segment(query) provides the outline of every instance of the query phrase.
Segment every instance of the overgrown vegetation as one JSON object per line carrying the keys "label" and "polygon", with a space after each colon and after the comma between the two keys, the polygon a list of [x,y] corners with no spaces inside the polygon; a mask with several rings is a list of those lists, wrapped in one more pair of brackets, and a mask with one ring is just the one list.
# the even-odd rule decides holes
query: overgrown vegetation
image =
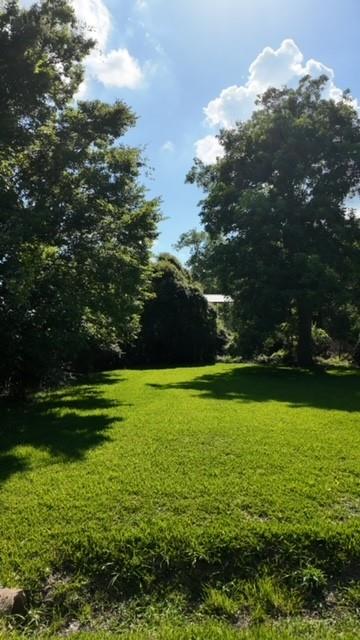
{"label": "overgrown vegetation", "polygon": [[138,338],[130,356],[131,360],[141,364],[160,365],[202,364],[215,362],[217,353],[221,351],[222,342],[215,311],[210,308],[199,286],[194,283],[189,272],[185,269],[175,257],[169,254],[161,254],[153,267],[151,291],[152,296],[146,303],[140,320],[141,330]]}
{"label": "overgrown vegetation", "polygon": [[193,623],[202,625],[209,617],[227,621],[228,629],[213,623],[214,633],[236,635],[231,626],[265,624],[269,619],[314,615],[339,619],[356,614],[358,603],[358,564],[360,559],[359,422],[359,372],[349,369],[313,372],[246,366],[219,365],[212,367],[107,373],[54,393],[38,395],[32,403],[19,408],[7,403],[2,405],[0,472],[1,483],[0,540],[0,584],[16,584],[28,590],[30,609],[24,625],[35,633],[50,622],[53,630],[66,627],[75,619],[84,627],[123,631],[143,625],[143,637],[161,637],[162,631],[144,631],[149,628],[172,626],[174,637],[201,637],[205,631],[175,630]]}

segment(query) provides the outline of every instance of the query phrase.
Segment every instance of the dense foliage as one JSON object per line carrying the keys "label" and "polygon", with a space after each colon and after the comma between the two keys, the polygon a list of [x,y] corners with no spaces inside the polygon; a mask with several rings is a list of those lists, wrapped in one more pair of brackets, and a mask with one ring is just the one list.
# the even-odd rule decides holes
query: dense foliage
{"label": "dense foliage", "polygon": [[[357,306],[360,269],[360,221],[348,207],[347,199],[360,191],[360,118],[347,94],[338,102],[322,98],[327,79],[324,75],[317,79],[305,77],[296,89],[269,89],[259,100],[258,108],[248,121],[239,123],[234,129],[222,132],[220,138],[225,156],[212,166],[205,166],[197,160],[187,179],[204,188],[206,196],[201,203],[201,218],[212,241],[211,260],[223,292],[231,295],[235,300],[240,330],[248,345],[257,346],[281,322],[296,324],[298,364],[311,366],[313,357],[312,322],[326,318],[329,325],[341,309]],[[339,331],[343,331],[344,323],[340,322]]]}
{"label": "dense foliage", "polygon": [[75,102],[74,98],[83,76],[82,61],[93,45],[79,30],[72,8],[65,0],[45,0],[27,10],[21,9],[15,1],[9,0],[0,13],[0,76],[1,80],[0,115],[2,124],[0,134],[0,346],[1,353],[0,383],[21,387],[36,384],[51,372],[72,361],[90,343],[106,348],[114,344],[118,348],[135,333],[148,278],[149,254],[159,216],[157,201],[147,201],[144,189],[137,180],[144,164],[139,150],[119,143],[119,139],[137,121],[130,108],[120,101],[110,105],[97,101]]}
{"label": "dense foliage", "polygon": [[171,254],[161,254],[154,266],[152,285],[153,296],[146,302],[141,321],[141,330],[139,340],[136,346],[136,361],[148,364],[194,364],[209,363],[215,360],[217,351],[221,344],[217,331],[216,313],[209,306],[205,297],[197,285],[193,283],[190,275]]}

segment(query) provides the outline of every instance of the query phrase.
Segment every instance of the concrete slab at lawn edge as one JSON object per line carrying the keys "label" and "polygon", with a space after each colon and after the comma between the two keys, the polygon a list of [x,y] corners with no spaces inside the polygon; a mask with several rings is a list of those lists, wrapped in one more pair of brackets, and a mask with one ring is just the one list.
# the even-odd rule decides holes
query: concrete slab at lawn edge
{"label": "concrete slab at lawn edge", "polygon": [[20,589],[2,588],[4,589],[0,589],[0,615],[21,614],[25,613],[26,603],[26,597],[24,591]]}

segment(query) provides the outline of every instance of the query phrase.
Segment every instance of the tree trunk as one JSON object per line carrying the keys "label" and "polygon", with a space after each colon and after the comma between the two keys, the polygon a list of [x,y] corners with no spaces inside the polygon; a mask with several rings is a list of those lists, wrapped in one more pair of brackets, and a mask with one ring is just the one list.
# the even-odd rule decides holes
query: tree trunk
{"label": "tree trunk", "polygon": [[297,356],[297,362],[300,367],[313,367],[313,353],[312,330],[312,311],[310,307],[302,302],[298,302],[298,333]]}

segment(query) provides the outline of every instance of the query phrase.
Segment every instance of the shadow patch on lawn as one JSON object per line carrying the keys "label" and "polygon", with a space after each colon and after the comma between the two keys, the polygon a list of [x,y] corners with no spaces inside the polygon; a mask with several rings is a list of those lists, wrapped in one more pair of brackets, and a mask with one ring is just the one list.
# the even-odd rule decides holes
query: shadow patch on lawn
{"label": "shadow patch on lawn", "polygon": [[120,383],[122,379],[105,375],[86,378],[86,384],[77,384],[62,390],[36,396],[30,402],[18,403],[4,400],[0,402],[0,484],[14,474],[29,469],[30,459],[15,449],[20,446],[28,446],[48,452],[55,462],[71,462],[83,459],[88,451],[100,446],[110,439],[107,432],[113,423],[123,421],[122,416],[110,417],[107,410],[125,405],[124,403],[105,398],[97,385]]}
{"label": "shadow patch on lawn", "polygon": [[148,384],[153,388],[161,390],[182,389],[196,392],[196,396],[217,400],[229,400],[247,402],[259,402],[274,401],[283,402],[293,407],[310,407],[329,410],[337,410],[349,412],[355,412],[360,411],[360,371],[350,370],[330,374],[323,370],[308,371],[284,368],[273,368],[254,365],[247,365],[220,372],[209,373],[187,381],[164,384]]}

